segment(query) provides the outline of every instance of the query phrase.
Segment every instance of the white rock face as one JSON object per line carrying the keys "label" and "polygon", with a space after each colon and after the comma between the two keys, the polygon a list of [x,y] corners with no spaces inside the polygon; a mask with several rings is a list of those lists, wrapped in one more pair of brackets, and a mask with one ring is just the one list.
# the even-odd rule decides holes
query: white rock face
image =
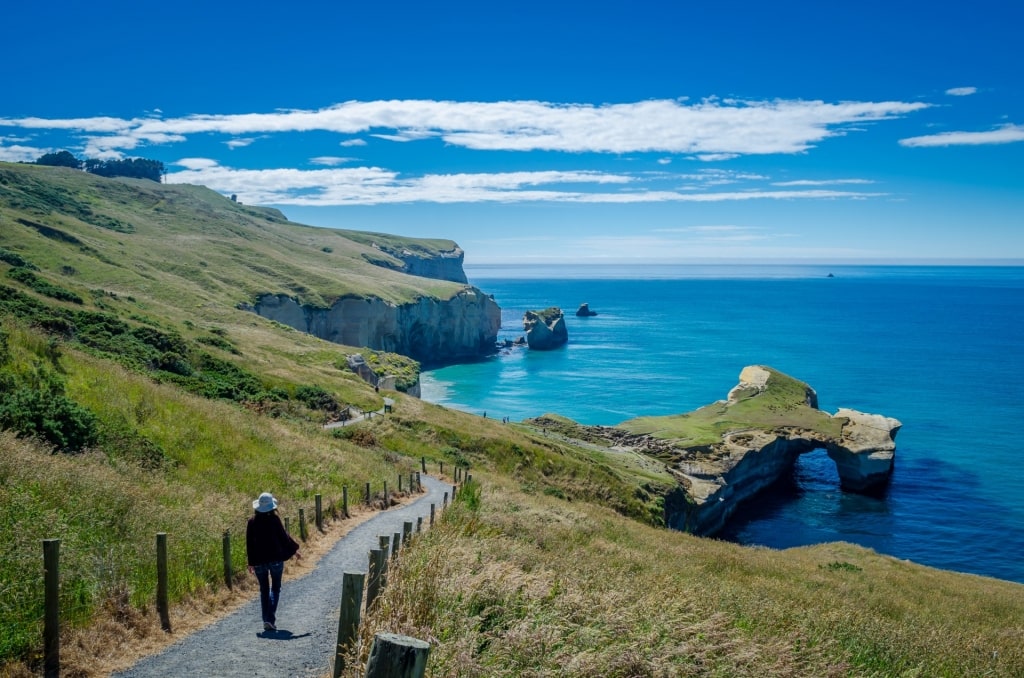
{"label": "white rock face", "polygon": [[856,491],[865,491],[885,481],[893,471],[895,452],[895,437],[902,424],[896,419],[880,415],[864,413],[841,407],[833,417],[846,419],[840,439],[829,444],[826,448],[829,456],[835,461],[840,479],[844,488]]}
{"label": "white rock face", "polygon": [[340,299],[329,309],[303,307],[293,298],[282,295],[266,295],[260,298],[253,309],[259,315],[332,342],[350,346],[364,347],[406,355],[429,365],[475,358],[493,349],[500,326],[500,309],[490,297],[475,288],[467,287],[452,299],[444,300],[422,297],[410,304],[396,305],[375,297]]}

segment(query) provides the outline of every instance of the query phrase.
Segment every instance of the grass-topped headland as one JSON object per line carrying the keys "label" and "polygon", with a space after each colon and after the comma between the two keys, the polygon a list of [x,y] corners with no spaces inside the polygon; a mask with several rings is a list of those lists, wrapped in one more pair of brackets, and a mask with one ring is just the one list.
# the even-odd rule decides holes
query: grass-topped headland
{"label": "grass-topped headland", "polygon": [[[631,422],[612,439],[553,414],[520,425],[484,419],[390,391],[394,412],[334,430],[322,428],[335,406],[379,410],[385,396],[347,367],[348,356],[359,351],[375,369],[411,386],[419,366],[394,352],[333,344],[238,308],[263,292],[301,299],[311,307],[366,293],[393,304],[464,294],[466,285],[404,273],[397,247],[457,257],[454,242],[393,240],[292,224],[274,210],[240,205],[204,188],[98,177],[69,169],[0,164],[0,507],[0,674],[29,675],[40,668],[43,539],[60,538],[65,674],[89,676],[139,645],[143,629],[153,629],[154,533],[169,533],[172,605],[204,605],[222,592],[221,542],[225,529],[239,536],[256,493],[273,490],[293,517],[319,493],[335,508],[345,486],[354,503],[368,481],[377,492],[427,459],[428,469],[469,469],[478,485],[398,562],[379,613],[368,616],[365,631],[390,630],[432,640],[432,676],[1024,675],[1024,586],[927,568],[843,543],[780,551],[747,548],[664,529],[665,497],[679,481],[666,461],[677,439],[700,445],[721,435],[722,420],[700,410],[686,417]],[[742,392],[726,412],[729,427],[759,425],[828,424],[798,407],[801,393],[786,387],[759,400]],[[233,567],[239,582],[245,579],[242,547],[236,540]]]}

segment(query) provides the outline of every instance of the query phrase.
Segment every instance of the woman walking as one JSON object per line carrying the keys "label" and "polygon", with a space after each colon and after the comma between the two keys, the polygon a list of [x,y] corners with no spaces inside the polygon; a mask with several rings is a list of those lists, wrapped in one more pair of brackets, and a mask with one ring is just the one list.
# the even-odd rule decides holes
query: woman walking
{"label": "woman walking", "polygon": [[286,531],[276,511],[278,503],[271,493],[265,491],[253,502],[254,514],[247,523],[246,544],[249,571],[257,577],[259,583],[262,617],[265,631],[276,631],[276,611],[279,599],[284,562],[294,556],[300,559],[299,545]]}

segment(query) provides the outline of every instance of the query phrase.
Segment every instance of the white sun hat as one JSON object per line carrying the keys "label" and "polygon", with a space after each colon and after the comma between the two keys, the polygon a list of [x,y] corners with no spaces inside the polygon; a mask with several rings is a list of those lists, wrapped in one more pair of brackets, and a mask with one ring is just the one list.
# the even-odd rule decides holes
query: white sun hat
{"label": "white sun hat", "polygon": [[253,508],[259,512],[267,512],[277,509],[278,503],[272,494],[268,492],[263,492],[253,503]]}

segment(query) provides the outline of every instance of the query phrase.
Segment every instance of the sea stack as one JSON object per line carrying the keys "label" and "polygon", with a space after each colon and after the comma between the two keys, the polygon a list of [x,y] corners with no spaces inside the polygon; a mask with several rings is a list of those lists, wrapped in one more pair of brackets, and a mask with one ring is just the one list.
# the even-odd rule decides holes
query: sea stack
{"label": "sea stack", "polygon": [[549,350],[557,348],[568,342],[568,334],[563,313],[559,307],[550,307],[541,311],[526,311],[523,320],[527,343],[530,349],[541,350]]}
{"label": "sea stack", "polygon": [[591,310],[588,303],[585,302],[581,304],[576,312],[576,317],[587,317],[596,316],[597,312]]}

